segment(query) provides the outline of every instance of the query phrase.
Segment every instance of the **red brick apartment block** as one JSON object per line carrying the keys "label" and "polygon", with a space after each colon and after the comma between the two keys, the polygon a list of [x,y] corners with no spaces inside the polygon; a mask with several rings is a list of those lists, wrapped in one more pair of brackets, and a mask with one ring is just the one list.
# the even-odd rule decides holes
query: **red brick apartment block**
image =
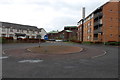
{"label": "red brick apartment block", "polygon": [[83,28],[83,34],[82,34],[80,30],[81,30],[81,25],[82,27],[81,20],[77,23],[79,23],[78,30],[78,38],[79,42],[81,39],[79,38],[82,38],[81,35],[83,35],[83,37],[83,41],[98,42],[120,42],[120,1],[116,1],[118,2],[108,2],[103,5],[102,6],[98,8],[89,15],[84,19]]}

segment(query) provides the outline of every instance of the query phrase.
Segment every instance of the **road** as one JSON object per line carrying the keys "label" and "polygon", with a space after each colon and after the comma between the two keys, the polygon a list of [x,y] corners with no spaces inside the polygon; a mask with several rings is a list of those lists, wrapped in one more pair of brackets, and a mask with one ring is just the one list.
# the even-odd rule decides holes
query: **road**
{"label": "road", "polygon": [[[112,46],[98,45],[80,44],[69,43],[57,42],[53,43],[49,42],[45,43],[42,43],[41,46],[54,45],[63,45],[76,46],[84,48],[84,49],[82,52],[70,54],[62,55],[45,56],[36,58],[32,57],[33,58],[21,58],[15,57],[10,54],[3,54],[3,56],[8,56],[8,58],[2,59],[2,73],[3,78],[117,78],[118,76],[118,47],[116,46]],[[24,48],[38,46],[38,44],[36,43],[20,43],[16,44],[3,44],[3,51],[5,50],[9,50],[19,48]],[[24,62],[20,63],[20,61],[24,60],[28,60],[29,59],[38,59],[42,61],[37,63]],[[101,54],[103,54],[105,53],[103,52],[108,52],[104,55]],[[97,55],[95,54],[99,54],[97,58]],[[99,56],[99,55],[102,55],[103,56]]]}

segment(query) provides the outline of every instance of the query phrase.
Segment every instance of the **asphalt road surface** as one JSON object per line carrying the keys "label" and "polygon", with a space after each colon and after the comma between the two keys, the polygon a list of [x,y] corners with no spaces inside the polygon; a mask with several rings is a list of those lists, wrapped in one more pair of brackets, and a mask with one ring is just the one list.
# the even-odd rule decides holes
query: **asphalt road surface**
{"label": "asphalt road surface", "polygon": [[[82,52],[70,54],[63,55],[59,55],[47,56],[35,58],[34,57],[30,58],[21,58],[15,57],[8,53],[9,54],[3,54],[3,58],[1,59],[0,60],[2,60],[2,77],[5,78],[118,78],[118,48],[119,47],[115,46],[95,45],[81,44],[68,43],[58,42],[53,43],[49,42],[45,43],[40,44],[43,46],[52,45],[63,45],[76,46],[84,48],[84,49]],[[9,50],[19,48],[24,48],[38,46],[38,44],[36,43],[20,43],[16,44],[3,44],[3,51],[5,50]],[[107,53],[104,55],[105,51]],[[31,61],[33,60],[38,60],[36,61]],[[94,55],[97,54],[99,55]],[[13,53],[15,53],[14,51]]]}

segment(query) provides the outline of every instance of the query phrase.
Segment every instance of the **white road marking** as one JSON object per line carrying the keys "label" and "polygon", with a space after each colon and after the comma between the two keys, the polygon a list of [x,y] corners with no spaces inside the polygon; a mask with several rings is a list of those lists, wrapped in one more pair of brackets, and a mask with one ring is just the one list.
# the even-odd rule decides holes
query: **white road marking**
{"label": "white road marking", "polygon": [[22,60],[17,62],[22,63],[27,63],[25,62],[30,63],[34,63],[43,62],[43,60]]}
{"label": "white road marking", "polygon": [[2,56],[1,58],[0,56],[0,60],[8,58],[8,56]]}
{"label": "white road marking", "polygon": [[107,51],[103,51],[104,53],[100,55],[94,56],[91,58],[93,59],[97,57],[99,57],[105,55],[106,55]]}

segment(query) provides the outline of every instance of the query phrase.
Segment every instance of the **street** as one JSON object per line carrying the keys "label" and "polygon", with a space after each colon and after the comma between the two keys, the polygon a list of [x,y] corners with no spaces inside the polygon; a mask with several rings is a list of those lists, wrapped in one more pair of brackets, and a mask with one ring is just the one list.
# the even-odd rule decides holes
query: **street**
{"label": "street", "polygon": [[[8,44],[3,44],[2,48],[5,53],[3,53],[3,57],[7,57],[0,59],[1,60],[2,60],[2,73],[3,78],[117,78],[118,76],[118,47],[116,46],[108,46],[100,44],[101,45],[96,44],[96,45],[71,43],[57,42],[48,42],[44,43],[41,43],[41,46],[56,45],[60,45],[75,46],[83,48],[83,51],[75,53],[70,54],[52,55],[48,54],[35,56],[25,57],[21,56],[25,54],[26,53],[29,54],[23,50],[25,52],[24,54],[22,53],[17,56],[13,54],[16,54],[16,52],[9,51],[9,50],[22,49],[20,50],[27,48],[27,47],[31,47],[38,46],[38,44],[36,43],[26,43]],[[32,63],[32,60],[39,60],[37,61],[33,61]],[[29,61],[30,59],[31,61],[31,62]],[[27,60],[26,62],[24,61]]]}

